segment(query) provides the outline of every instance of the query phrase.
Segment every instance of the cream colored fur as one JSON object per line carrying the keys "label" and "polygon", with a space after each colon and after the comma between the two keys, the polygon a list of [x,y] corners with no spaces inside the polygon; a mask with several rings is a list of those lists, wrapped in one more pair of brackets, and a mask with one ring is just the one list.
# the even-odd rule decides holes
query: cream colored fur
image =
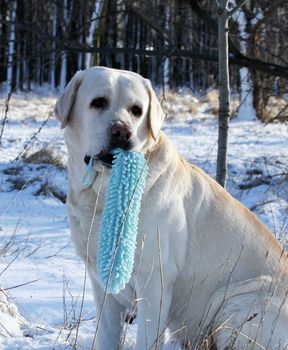
{"label": "cream colored fur", "polygon": [[[104,294],[97,277],[96,260],[98,228],[109,169],[99,164],[94,170],[94,183],[86,190],[81,181],[87,169],[83,160],[85,155],[94,155],[107,148],[111,125],[117,121],[129,125],[133,131],[134,149],[144,153],[149,164],[149,173],[142,204],[139,223],[138,243],[135,255],[135,270],[127,287],[117,295],[108,295],[97,336],[95,350],[110,350],[118,348],[124,318],[133,298],[137,300],[137,335],[136,350],[155,349],[158,335],[162,347],[164,330],[168,329],[179,345],[186,342],[193,349],[215,347],[219,350],[232,348],[239,349],[284,349],[288,344],[288,314],[286,297],[287,287],[287,255],[271,233],[257,218],[201,170],[185,161],[178,153],[164,133],[159,131],[164,117],[163,112],[149,81],[134,73],[99,67],[76,73],[56,105],[56,115],[65,129],[65,137],[69,154],[69,186],[67,203],[72,237],[77,253],[86,262],[93,287],[97,311],[99,315]],[[109,105],[103,112],[90,107],[91,99],[105,95],[109,101]],[[144,114],[139,118],[135,118],[128,109],[135,103],[140,104]],[[99,198],[90,238],[88,237],[97,194]],[[159,250],[161,254],[163,272],[163,285],[159,263]],[[88,245],[88,259],[86,254]]]}

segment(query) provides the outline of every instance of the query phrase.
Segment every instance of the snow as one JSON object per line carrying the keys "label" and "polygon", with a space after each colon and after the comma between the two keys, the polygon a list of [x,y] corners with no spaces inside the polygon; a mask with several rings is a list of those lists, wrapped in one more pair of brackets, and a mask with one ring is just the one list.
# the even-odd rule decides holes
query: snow
{"label": "snow", "polygon": [[[4,350],[27,349],[72,349],[75,341],[78,320],[80,314],[85,272],[83,264],[75,254],[70,239],[65,204],[60,200],[66,191],[67,175],[66,169],[49,163],[49,159],[42,163],[30,163],[14,160],[23,151],[23,147],[39,129],[53,108],[56,97],[45,90],[34,93],[22,93],[12,97],[8,115],[8,122],[5,126],[2,142],[0,170],[1,177],[0,208],[0,270],[1,286],[5,291],[5,295],[0,289],[0,348]],[[228,158],[229,165],[228,190],[263,220],[283,243],[287,243],[288,227],[287,212],[288,204],[287,185],[288,151],[287,147],[288,133],[287,126],[283,124],[272,124],[264,125],[257,121],[235,119],[230,123]],[[180,96],[174,95],[173,114],[166,122],[164,129],[181,153],[190,161],[200,166],[214,177],[217,146],[217,121],[214,115],[209,113],[210,107],[190,95]],[[49,153],[53,154],[52,160],[57,157],[65,164],[67,160],[67,153],[64,143],[62,132],[55,118],[50,118],[33,142],[29,143],[27,149],[28,156],[43,148]],[[77,338],[77,349],[90,349],[93,341],[96,322],[91,285],[87,279],[80,326]],[[129,326],[124,350],[133,349],[137,324]],[[185,110],[183,104],[199,104],[192,114],[186,113],[184,118],[177,111]],[[4,96],[0,96],[1,105],[4,105]],[[11,300],[9,306],[6,296]],[[167,343],[165,350],[171,348]]]}
{"label": "snow", "polygon": [[[237,114],[237,118],[241,120],[256,120],[256,112],[253,106],[253,98],[252,94],[253,88],[253,84],[250,73],[246,67],[242,67],[240,70],[241,92],[240,100],[241,99],[239,110]],[[240,44],[241,53],[246,54],[247,52],[247,45],[248,35],[246,29],[247,22],[244,11],[241,9],[234,14],[234,16],[239,25],[239,29],[241,37]]]}

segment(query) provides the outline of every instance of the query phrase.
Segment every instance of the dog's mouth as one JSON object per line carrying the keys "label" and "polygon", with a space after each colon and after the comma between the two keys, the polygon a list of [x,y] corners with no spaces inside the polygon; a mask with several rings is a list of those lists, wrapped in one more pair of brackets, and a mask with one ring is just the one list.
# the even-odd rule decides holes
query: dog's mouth
{"label": "dog's mouth", "polygon": [[114,158],[114,155],[111,153],[107,153],[103,151],[102,150],[99,154],[94,157],[94,158],[96,161],[100,161],[102,164],[103,165],[108,167],[112,167],[112,162]]}
{"label": "dog's mouth", "polygon": [[88,155],[85,155],[84,160],[84,161],[87,165],[91,162],[90,161],[92,157],[92,163],[93,165],[97,163],[109,168],[111,168],[114,157],[113,150],[117,149],[121,149],[125,151],[129,151],[133,149],[133,143],[129,142],[124,143],[120,144],[116,143],[111,143],[107,150],[101,150],[101,152],[97,154],[92,156]]}
{"label": "dog's mouth", "polygon": [[85,164],[89,164],[92,157],[93,164],[96,162],[99,162],[104,166],[111,168],[112,166],[112,162],[114,158],[114,156],[113,154],[109,152],[101,151],[100,153],[95,156],[91,157],[92,156],[86,155],[85,154],[84,160]]}

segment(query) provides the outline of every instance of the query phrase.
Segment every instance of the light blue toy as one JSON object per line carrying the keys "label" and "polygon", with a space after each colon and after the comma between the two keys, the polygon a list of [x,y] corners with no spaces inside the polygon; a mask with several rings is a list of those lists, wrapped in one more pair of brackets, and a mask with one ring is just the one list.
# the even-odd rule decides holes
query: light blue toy
{"label": "light blue toy", "polygon": [[98,274],[102,287],[109,293],[118,294],[129,280],[133,269],[139,212],[148,169],[143,153],[129,151],[115,150],[111,173],[106,191],[104,208],[100,224],[100,231],[97,260]]}

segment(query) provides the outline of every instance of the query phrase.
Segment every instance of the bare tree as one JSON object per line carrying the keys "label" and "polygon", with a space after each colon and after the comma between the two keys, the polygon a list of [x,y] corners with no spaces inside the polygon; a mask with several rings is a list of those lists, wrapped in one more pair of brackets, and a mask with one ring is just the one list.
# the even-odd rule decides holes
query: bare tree
{"label": "bare tree", "polygon": [[[60,90],[64,90],[67,80],[67,53],[65,49],[65,47],[61,55],[61,65],[60,84]],[[68,6],[68,1],[66,0],[64,0],[63,5],[63,17],[62,32],[66,34],[66,33],[68,26],[70,12],[70,8]]]}
{"label": "bare tree", "polygon": [[[86,42],[87,46],[92,46],[94,38],[95,33],[99,26],[100,20],[99,20],[103,5],[104,0],[95,0],[94,8],[92,13],[89,27],[88,34],[86,38]],[[92,54],[88,51],[85,55],[85,68],[89,68],[93,65]]]}
{"label": "bare tree", "polygon": [[50,81],[51,87],[54,89],[56,87],[56,83],[55,79],[56,75],[56,44],[57,24],[57,7],[55,1],[52,5],[52,37],[51,52],[50,61],[51,59],[50,66]]}
{"label": "bare tree", "polygon": [[[49,82],[52,87],[59,85],[63,87],[76,71],[85,67],[85,58],[90,62],[86,65],[97,64],[132,70],[150,78],[154,84],[160,86],[165,82],[172,89],[185,86],[196,92],[205,92],[206,88],[215,87],[218,79],[217,2],[213,0],[181,0],[177,1],[153,0],[134,1],[130,0],[67,0],[63,1],[49,0],[44,1],[29,0],[30,7],[24,6],[21,0],[0,1],[0,84],[12,79],[18,88],[30,89],[34,85]],[[276,91],[279,97],[283,96],[287,90],[288,64],[287,44],[288,16],[288,1],[267,3],[260,0],[256,0],[246,5],[240,13],[245,13],[247,34],[243,36],[234,17],[230,22],[228,35],[231,91],[240,91],[239,67],[245,67],[249,70],[254,104],[258,118],[265,114],[271,114],[266,107],[269,96]],[[243,40],[247,51],[240,47]],[[17,8],[12,17],[13,4]],[[265,87],[262,81],[265,72]]]}
{"label": "bare tree", "polygon": [[228,11],[229,0],[218,0],[218,43],[219,51],[218,49],[219,65],[219,113],[218,136],[217,166],[216,175],[216,179],[221,186],[226,187],[227,161],[227,152],[228,134],[230,111],[230,86],[229,77],[228,34],[229,30],[228,25],[229,20],[236,11],[244,4],[246,0],[242,1],[232,9]]}
{"label": "bare tree", "polygon": [[11,6],[10,15],[10,20],[9,41],[8,55],[7,70],[7,89],[9,92],[12,88],[13,82],[14,61],[15,47],[15,26],[16,18],[17,0],[13,0],[10,6]]}

